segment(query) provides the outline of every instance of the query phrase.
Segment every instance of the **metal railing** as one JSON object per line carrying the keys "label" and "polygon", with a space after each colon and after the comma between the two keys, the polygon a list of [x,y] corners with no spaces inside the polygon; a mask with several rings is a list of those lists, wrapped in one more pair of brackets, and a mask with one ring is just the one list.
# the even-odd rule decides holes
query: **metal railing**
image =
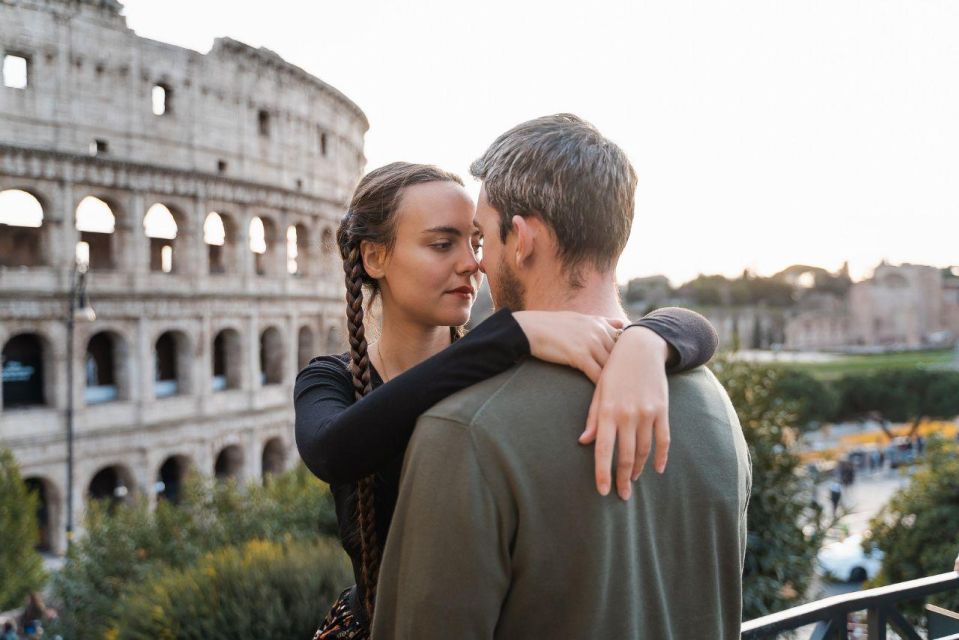
{"label": "metal railing", "polygon": [[938,575],[857,592],[830,597],[746,622],[742,626],[742,640],[765,640],[777,638],[780,633],[795,630],[808,625],[817,624],[810,640],[848,639],[848,619],[851,612],[867,611],[868,640],[887,640],[887,626],[892,626],[900,636],[909,640],[923,640],[916,628],[895,608],[900,602],[917,600],[937,593],[959,589],[959,575],[955,571]]}

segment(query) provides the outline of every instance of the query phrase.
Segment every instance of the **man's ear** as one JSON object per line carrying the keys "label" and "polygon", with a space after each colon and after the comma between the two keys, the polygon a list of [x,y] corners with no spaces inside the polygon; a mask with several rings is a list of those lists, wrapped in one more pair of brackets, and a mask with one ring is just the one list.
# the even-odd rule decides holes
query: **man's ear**
{"label": "man's ear", "polygon": [[379,279],[384,276],[387,253],[386,246],[380,243],[363,240],[360,245],[360,253],[366,273],[373,279]]}
{"label": "man's ear", "polygon": [[533,256],[537,239],[541,231],[539,221],[535,216],[525,217],[517,215],[511,220],[515,237],[512,249],[513,255],[509,257],[518,268],[528,264]]}

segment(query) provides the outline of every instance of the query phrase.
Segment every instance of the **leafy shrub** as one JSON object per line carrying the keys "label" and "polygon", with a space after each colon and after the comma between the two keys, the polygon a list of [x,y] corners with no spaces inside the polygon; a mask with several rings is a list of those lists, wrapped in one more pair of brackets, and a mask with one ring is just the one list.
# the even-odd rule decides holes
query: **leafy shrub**
{"label": "leafy shrub", "polygon": [[251,484],[245,487],[194,476],[185,481],[180,502],[175,505],[162,500],[153,511],[144,500],[110,509],[95,502],[88,507],[85,524],[86,533],[69,549],[63,569],[55,576],[53,590],[60,614],[60,632],[71,639],[102,638],[119,615],[118,602],[129,588],[151,581],[161,570],[190,567],[209,552],[255,539],[274,540],[311,540],[336,534],[335,510],[329,490],[301,465],[295,470],[272,478],[266,486]]}
{"label": "leafy shrub", "polygon": [[129,592],[120,602],[120,614],[115,633],[120,640],[154,640],[158,638],[210,640],[245,638],[309,638],[320,624],[330,605],[351,580],[350,568],[345,556],[333,540],[302,541],[281,543],[256,540],[233,547],[226,547],[205,556],[195,565],[184,569],[169,569]]}
{"label": "leafy shrub", "polygon": [[38,504],[36,495],[29,492],[20,475],[19,468],[11,452],[0,448],[0,612],[24,605],[28,593],[41,589],[45,579],[41,558],[34,548],[39,540],[39,534],[36,516]]}

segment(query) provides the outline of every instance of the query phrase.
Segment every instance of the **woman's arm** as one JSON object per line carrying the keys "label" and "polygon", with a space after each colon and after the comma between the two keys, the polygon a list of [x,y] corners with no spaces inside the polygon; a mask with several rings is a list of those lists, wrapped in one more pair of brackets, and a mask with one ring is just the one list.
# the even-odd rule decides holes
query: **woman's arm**
{"label": "woman's arm", "polygon": [[530,352],[529,341],[509,311],[504,308],[480,324],[467,335],[442,351],[379,387],[355,403],[350,374],[333,358],[324,358],[313,362],[301,371],[294,387],[295,429],[298,450],[307,467],[318,477],[329,483],[352,482],[371,474],[404,453],[418,417],[437,402],[460,390],[505,371]]}
{"label": "woman's arm", "polygon": [[589,411],[586,429],[579,439],[584,444],[596,441],[594,451],[597,489],[604,496],[610,491],[613,451],[618,450],[616,473],[617,491],[621,498],[628,499],[632,492],[631,484],[642,472],[655,439],[654,469],[661,474],[665,471],[669,450],[668,386],[662,360],[666,356],[668,372],[682,372],[703,364],[713,356],[718,345],[718,336],[711,324],[702,315],[686,309],[671,307],[654,311],[625,330],[618,340],[601,374]]}
{"label": "woman's arm", "polygon": [[676,373],[689,370],[704,364],[712,358],[718,346],[718,334],[710,322],[700,314],[688,309],[677,307],[665,307],[652,311],[629,327],[644,327],[651,330],[665,340],[671,349],[667,369],[667,373]]}

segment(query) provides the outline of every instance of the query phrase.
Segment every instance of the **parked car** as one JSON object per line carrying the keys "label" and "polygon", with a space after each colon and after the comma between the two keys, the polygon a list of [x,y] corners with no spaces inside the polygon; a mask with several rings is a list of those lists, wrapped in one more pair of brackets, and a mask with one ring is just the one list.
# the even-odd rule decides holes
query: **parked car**
{"label": "parked car", "polygon": [[886,452],[891,468],[896,468],[899,466],[913,464],[916,460],[916,453],[913,441],[907,437],[900,436],[893,439],[887,447]]}
{"label": "parked car", "polygon": [[840,581],[851,582],[862,582],[875,576],[881,567],[883,555],[881,551],[877,549],[866,552],[862,546],[863,536],[859,534],[853,534],[840,541],[828,543],[821,549],[817,557],[817,561],[824,574]]}

